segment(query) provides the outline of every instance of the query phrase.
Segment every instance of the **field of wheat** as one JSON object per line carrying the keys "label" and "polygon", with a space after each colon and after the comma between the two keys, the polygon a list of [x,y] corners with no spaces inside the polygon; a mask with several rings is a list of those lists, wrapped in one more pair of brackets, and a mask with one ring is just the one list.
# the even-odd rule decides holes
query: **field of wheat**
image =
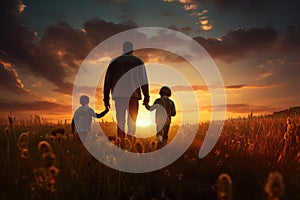
{"label": "field of wheat", "polygon": [[[297,116],[287,122],[287,118],[281,117],[254,117],[231,119],[226,120],[222,133],[216,145],[210,153],[203,159],[198,159],[198,152],[209,124],[201,123],[196,126],[187,126],[185,131],[187,135],[190,128],[198,128],[197,134],[193,143],[189,148],[180,158],[170,165],[160,170],[148,173],[139,174],[125,173],[107,167],[90,155],[83,145],[79,144],[71,133],[70,124],[60,122],[56,124],[49,123],[36,116],[33,120],[26,122],[19,122],[9,117],[8,122],[1,125],[0,140],[0,199],[132,199],[202,199],[206,200],[215,199],[253,199],[257,200],[273,198],[295,200],[300,198],[300,146],[299,139],[289,142],[289,134],[296,134],[297,124]],[[155,149],[155,139],[140,139],[133,143],[128,142],[126,148],[136,152],[143,153]],[[118,138],[115,138],[115,123],[100,122],[101,126],[111,139],[114,144],[118,146]],[[175,134],[178,127],[172,125],[170,135]]]}

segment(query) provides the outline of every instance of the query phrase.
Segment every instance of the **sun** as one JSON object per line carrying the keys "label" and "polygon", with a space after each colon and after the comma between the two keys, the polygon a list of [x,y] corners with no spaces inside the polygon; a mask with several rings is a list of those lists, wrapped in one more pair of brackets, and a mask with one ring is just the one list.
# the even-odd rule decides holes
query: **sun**
{"label": "sun", "polygon": [[137,118],[136,126],[143,127],[147,127],[152,125],[151,119],[147,117],[143,116]]}

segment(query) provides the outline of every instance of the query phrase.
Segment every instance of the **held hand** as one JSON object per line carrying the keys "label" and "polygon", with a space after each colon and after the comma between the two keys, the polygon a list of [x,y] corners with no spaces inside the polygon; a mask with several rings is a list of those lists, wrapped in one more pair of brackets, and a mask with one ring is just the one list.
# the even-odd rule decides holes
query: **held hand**
{"label": "held hand", "polygon": [[109,107],[106,107],[104,112],[107,113],[109,112]]}
{"label": "held hand", "polygon": [[150,100],[150,96],[145,96],[143,101],[143,105],[144,105],[148,104]]}
{"label": "held hand", "polygon": [[143,104],[147,110],[150,110],[150,107],[148,103],[146,105],[145,103]]}

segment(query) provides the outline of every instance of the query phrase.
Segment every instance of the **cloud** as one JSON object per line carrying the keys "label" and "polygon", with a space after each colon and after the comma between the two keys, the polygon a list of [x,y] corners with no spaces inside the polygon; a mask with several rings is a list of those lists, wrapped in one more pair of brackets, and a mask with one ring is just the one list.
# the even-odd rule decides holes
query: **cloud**
{"label": "cloud", "polygon": [[199,1],[193,0],[162,0],[165,2],[171,3],[178,2],[183,5],[183,8],[190,13],[191,16],[196,18],[198,20],[194,23],[196,24],[200,24],[201,31],[208,31],[212,29],[213,27],[213,26],[211,22],[213,21],[209,19],[207,15],[209,13],[207,9],[202,9],[200,6],[200,5]]}
{"label": "cloud", "polygon": [[134,51],[134,55],[135,55],[142,59],[144,63],[160,63],[171,62],[175,63],[177,62],[181,62],[185,61],[185,59],[177,55],[167,51],[156,49],[140,49]]}
{"label": "cloud", "polygon": [[211,56],[230,62],[244,58],[253,55],[261,55],[267,52],[274,53],[276,45],[278,41],[279,32],[272,28],[257,28],[245,29],[239,28],[234,30],[233,30],[224,35],[219,38],[211,38],[195,37],[194,39],[206,49]]}
{"label": "cloud", "polygon": [[259,75],[258,79],[262,79],[267,77],[272,76],[273,72],[269,70],[267,70],[263,69],[259,71],[258,74]]}
{"label": "cloud", "polygon": [[253,85],[247,84],[236,84],[238,85],[233,85],[225,86],[226,89],[253,89],[262,88],[266,88],[278,86],[278,84],[271,84],[257,85],[251,84]]}
{"label": "cloud", "polygon": [[[247,113],[254,112],[252,113],[262,114],[273,113],[273,112],[278,110],[278,108],[270,106],[260,105],[252,105],[244,103],[240,103],[238,104],[228,104],[225,106],[227,112],[236,113],[242,113],[242,114]],[[224,106],[222,105],[218,105],[214,106],[214,111],[223,110]],[[205,109],[203,110],[211,111],[211,106],[204,106],[199,109]]]}
{"label": "cloud", "polygon": [[52,102],[45,101],[41,101],[27,102],[28,103],[22,102],[10,101],[10,102],[2,100],[0,100],[0,108],[1,112],[7,112],[11,110],[19,112],[20,111],[42,111],[49,112],[49,110],[60,112],[67,112],[72,110],[70,109],[72,109],[70,105],[68,106],[62,105]]}
{"label": "cloud", "polygon": [[[0,24],[1,28],[0,47],[0,51],[2,58],[4,55],[8,62],[14,65],[16,69],[27,70],[38,77],[42,77],[56,86],[56,91],[66,94],[71,94],[73,85],[69,80],[73,80],[74,76],[82,61],[93,48],[108,37],[125,30],[133,28],[133,25],[116,24],[97,19],[90,20],[85,23],[83,29],[77,29],[64,22],[60,22],[45,29],[45,34],[37,41],[36,33],[25,25],[18,16],[20,12],[20,6],[22,7],[19,1],[2,1],[0,5]],[[4,71],[3,65],[3,72],[8,73],[8,70]],[[12,69],[10,73],[13,74]]]}
{"label": "cloud", "polygon": [[276,6],[280,3],[280,0],[228,0],[224,1],[214,0],[204,0],[203,2],[206,4],[210,4],[215,7],[222,13],[232,12],[236,10],[251,12],[259,13],[263,12],[267,12],[271,9]]}
{"label": "cloud", "polygon": [[24,85],[21,80],[16,70],[12,67],[11,63],[5,62],[0,60],[0,78],[1,76],[0,83],[0,87],[4,88],[8,90],[13,93],[18,94],[27,93],[30,92],[26,89],[25,89]]}
{"label": "cloud", "polygon": [[169,27],[168,28],[173,30],[182,32],[188,35],[190,35],[192,33],[193,29],[193,28],[189,26],[179,27],[175,26],[177,25],[173,25]]}
{"label": "cloud", "polygon": [[[229,90],[249,89],[254,89],[265,88],[274,87],[278,85],[279,84],[273,84],[255,85],[242,84],[238,84],[236,85],[232,85],[224,86],[224,89]],[[208,87],[205,85],[193,85],[189,86],[177,85],[178,86],[173,86],[171,87],[173,91],[179,92],[186,91],[208,91]],[[160,89],[158,88],[151,90],[151,93],[158,93]]]}

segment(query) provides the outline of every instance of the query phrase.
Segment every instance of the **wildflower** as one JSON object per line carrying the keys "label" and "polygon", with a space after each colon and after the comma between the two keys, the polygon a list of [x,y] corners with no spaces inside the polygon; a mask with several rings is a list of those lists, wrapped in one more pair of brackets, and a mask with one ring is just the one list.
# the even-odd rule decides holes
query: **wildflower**
{"label": "wildflower", "polygon": [[8,136],[9,134],[9,128],[7,127],[5,127],[5,136]]}
{"label": "wildflower", "polygon": [[21,153],[21,158],[26,158],[24,159],[29,158],[29,150],[26,148],[24,148],[22,149],[20,155]]}
{"label": "wildflower", "polygon": [[28,146],[28,132],[23,132],[23,134],[22,132],[20,136],[19,136],[17,145],[20,151],[21,150],[24,148],[27,148]]}
{"label": "wildflower", "polygon": [[219,175],[217,182],[217,191],[218,199],[221,200],[231,200],[232,198],[232,180],[230,176],[226,173],[223,173]]}
{"label": "wildflower", "polygon": [[125,139],[125,143],[124,141],[125,145],[125,150],[130,151],[132,148],[132,144],[130,139],[126,138]]}
{"label": "wildflower", "polygon": [[51,152],[44,154],[42,156],[42,166],[46,168],[51,167],[49,166],[55,165],[56,159],[56,157],[54,153],[49,153]]}
{"label": "wildflower", "polygon": [[149,144],[147,149],[147,153],[148,152],[156,151],[157,149],[157,141],[156,140],[152,140]]}
{"label": "wildflower", "polygon": [[50,166],[48,170],[52,176],[57,176],[59,173],[59,169],[58,168],[54,166]]}
{"label": "wildflower", "polygon": [[114,142],[115,145],[119,147],[121,146],[121,138],[119,137],[117,137]]}
{"label": "wildflower", "polygon": [[144,153],[144,148],[143,144],[139,141],[136,141],[135,146],[135,151],[138,153]]}
{"label": "wildflower", "polygon": [[169,177],[171,174],[169,170],[167,169],[166,168],[163,172],[165,175]]}
{"label": "wildflower", "polygon": [[39,141],[38,147],[38,151],[42,154],[46,154],[52,152],[53,152],[52,149],[52,148],[48,142],[46,141],[41,141],[40,143]]}
{"label": "wildflower", "polygon": [[270,199],[279,198],[283,197],[284,193],[284,187],[283,176],[278,172],[273,172],[269,173],[267,182],[265,186],[265,191]]}
{"label": "wildflower", "polygon": [[73,179],[77,179],[78,177],[78,175],[76,171],[75,170],[71,170],[71,176]]}
{"label": "wildflower", "polygon": [[65,133],[65,129],[61,128],[59,128],[51,130],[50,134],[53,136],[56,136],[58,134],[64,135]]}
{"label": "wildflower", "polygon": [[182,173],[178,173],[178,180],[181,181],[183,180],[184,174],[185,173],[180,172]]}

